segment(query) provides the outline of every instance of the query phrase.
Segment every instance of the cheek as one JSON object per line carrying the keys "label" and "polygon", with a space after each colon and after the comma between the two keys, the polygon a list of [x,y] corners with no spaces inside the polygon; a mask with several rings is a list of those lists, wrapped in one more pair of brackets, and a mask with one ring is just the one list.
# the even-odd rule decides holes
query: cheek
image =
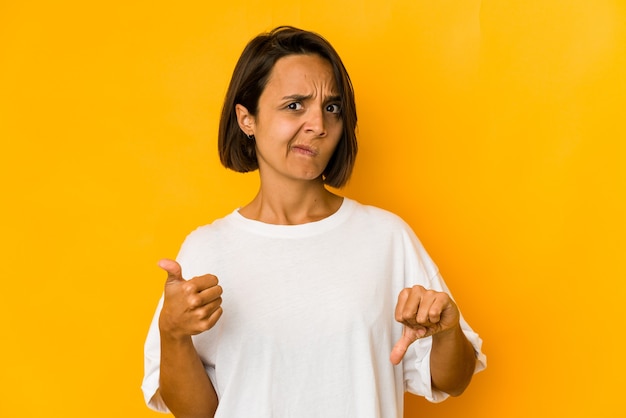
{"label": "cheek", "polygon": [[334,140],[335,144],[337,144],[343,133],[343,124],[340,120],[340,122],[332,124],[329,130],[329,136],[330,136],[335,139]]}
{"label": "cheek", "polygon": [[332,141],[326,141],[327,151],[327,156],[329,161],[330,159],[334,153],[335,153],[339,143],[343,132],[342,130],[338,130],[337,132],[333,132],[331,136],[330,134],[328,139],[332,138]]}
{"label": "cheek", "polygon": [[260,128],[258,133],[267,141],[278,144],[291,139],[298,131],[298,125],[288,120],[277,118],[270,121],[266,121],[263,125],[256,125]]}

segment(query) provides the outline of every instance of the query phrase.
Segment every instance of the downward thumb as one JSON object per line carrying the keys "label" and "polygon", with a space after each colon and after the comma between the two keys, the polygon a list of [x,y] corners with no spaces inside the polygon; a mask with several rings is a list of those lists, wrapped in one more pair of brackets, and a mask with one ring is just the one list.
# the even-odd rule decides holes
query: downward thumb
{"label": "downward thumb", "polygon": [[391,363],[395,365],[399,364],[402,360],[411,342],[406,336],[402,336],[396,343],[393,348],[390,355],[390,359]]}
{"label": "downward thumb", "polygon": [[158,262],[158,266],[165,270],[168,274],[166,283],[170,283],[176,281],[181,281],[183,280],[181,267],[179,263],[173,260],[169,259],[163,259]]}
{"label": "downward thumb", "polygon": [[423,337],[426,331],[422,328],[416,329],[409,328],[405,326],[403,332],[403,334],[393,347],[390,355],[390,359],[393,365],[397,365],[401,362],[409,347],[412,344],[418,339]]}

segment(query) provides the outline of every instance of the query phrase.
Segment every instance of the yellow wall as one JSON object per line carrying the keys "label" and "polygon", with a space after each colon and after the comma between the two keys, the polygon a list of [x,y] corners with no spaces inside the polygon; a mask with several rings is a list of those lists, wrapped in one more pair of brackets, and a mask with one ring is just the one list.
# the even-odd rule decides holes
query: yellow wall
{"label": "yellow wall", "polygon": [[155,265],[159,257],[174,256],[186,233],[246,202],[257,188],[256,175],[238,175],[221,169],[216,152],[217,119],[226,85],[238,54],[252,35],[282,23],[322,32],[339,50],[352,76],[357,93],[361,155],[346,195],[398,212],[414,227],[446,277],[468,320],[483,337],[490,364],[462,397],[434,406],[418,398],[408,400],[407,417],[626,417],[623,322],[626,293],[626,124],[626,4],[617,0],[466,0],[315,1],[161,2],[112,0],[105,3],[22,1],[0,3],[0,119],[2,195],[2,289],[0,293],[0,417],[157,417],[144,406],[139,387],[142,374],[142,343],[165,276]]}

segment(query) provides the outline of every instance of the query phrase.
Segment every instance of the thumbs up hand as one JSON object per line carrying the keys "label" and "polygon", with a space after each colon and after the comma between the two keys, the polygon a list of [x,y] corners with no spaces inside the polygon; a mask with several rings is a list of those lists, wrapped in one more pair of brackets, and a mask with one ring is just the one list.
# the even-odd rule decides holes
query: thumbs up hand
{"label": "thumbs up hand", "polygon": [[183,279],[181,266],[174,260],[164,259],[159,261],[158,265],[168,273],[164,291],[164,301],[159,320],[159,327],[162,337],[168,337],[174,339],[181,339],[201,333],[212,328],[216,323],[222,314],[221,301],[222,288],[218,284],[218,280],[216,276],[209,274],[195,277],[189,280]]}

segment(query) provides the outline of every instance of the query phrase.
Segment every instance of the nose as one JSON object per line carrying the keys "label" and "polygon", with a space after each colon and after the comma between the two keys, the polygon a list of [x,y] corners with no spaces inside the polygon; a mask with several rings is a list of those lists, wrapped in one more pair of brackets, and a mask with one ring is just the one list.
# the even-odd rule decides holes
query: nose
{"label": "nose", "polygon": [[315,107],[310,109],[307,113],[307,117],[304,128],[306,133],[312,133],[319,137],[323,137],[327,135],[326,122],[324,116],[324,110],[321,108]]}

